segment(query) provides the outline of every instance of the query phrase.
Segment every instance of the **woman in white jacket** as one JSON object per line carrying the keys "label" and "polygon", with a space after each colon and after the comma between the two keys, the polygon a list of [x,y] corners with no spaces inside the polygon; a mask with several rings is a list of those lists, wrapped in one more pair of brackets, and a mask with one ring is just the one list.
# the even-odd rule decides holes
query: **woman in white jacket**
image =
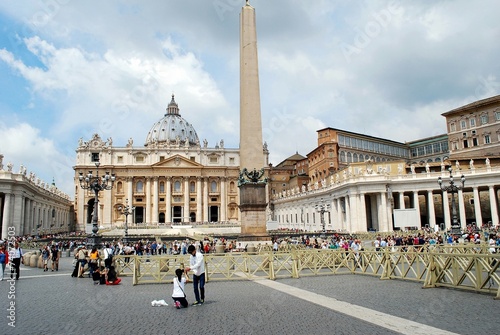
{"label": "woman in white jacket", "polygon": [[173,290],[172,297],[174,301],[174,306],[178,309],[182,308],[181,307],[181,306],[185,308],[188,307],[188,301],[187,301],[184,289],[185,287],[185,283],[187,282],[187,278],[183,275],[184,271],[181,269],[176,269],[175,273],[176,275],[173,280]]}

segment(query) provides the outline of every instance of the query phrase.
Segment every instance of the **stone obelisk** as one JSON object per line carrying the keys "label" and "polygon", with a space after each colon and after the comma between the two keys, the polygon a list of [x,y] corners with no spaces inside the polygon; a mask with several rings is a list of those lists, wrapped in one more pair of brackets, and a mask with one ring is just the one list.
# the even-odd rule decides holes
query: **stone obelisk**
{"label": "stone obelisk", "polygon": [[240,170],[240,177],[239,181],[240,195],[241,227],[240,240],[255,241],[269,240],[266,228],[266,180],[264,176],[265,157],[263,147],[259,80],[255,10],[247,1],[240,15]]}

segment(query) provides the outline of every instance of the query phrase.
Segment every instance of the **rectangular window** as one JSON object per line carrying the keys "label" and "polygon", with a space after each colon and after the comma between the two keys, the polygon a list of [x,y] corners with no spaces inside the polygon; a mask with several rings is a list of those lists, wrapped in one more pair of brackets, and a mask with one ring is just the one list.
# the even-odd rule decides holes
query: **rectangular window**
{"label": "rectangular window", "polygon": [[118,156],[117,159],[118,164],[119,163],[123,163],[123,156]]}
{"label": "rectangular window", "polygon": [[433,153],[440,153],[441,151],[440,147],[440,143],[434,143],[433,146]]}
{"label": "rectangular window", "polygon": [[160,162],[164,160],[165,160],[165,156],[160,156],[159,160]]}
{"label": "rectangular window", "polygon": [[234,165],[235,164],[235,160],[234,157],[230,157],[229,160],[230,165]]}
{"label": "rectangular window", "polygon": [[468,148],[469,146],[468,147],[468,142],[469,141],[465,140],[463,142],[463,148]]}
{"label": "rectangular window", "polygon": [[190,156],[190,160],[194,162],[195,160],[195,156]]}
{"label": "rectangular window", "polygon": [[467,128],[466,123],[465,119],[464,121],[463,119],[461,122],[461,129],[466,129]]}
{"label": "rectangular window", "polygon": [[428,155],[432,154],[432,145],[430,144],[428,145],[426,145],[425,148],[426,155]]}
{"label": "rectangular window", "polygon": [[99,162],[99,153],[92,153],[91,156],[91,161],[94,162]]}
{"label": "rectangular window", "polygon": [[500,121],[500,112],[495,112],[495,117],[496,121]]}
{"label": "rectangular window", "polygon": [[481,115],[481,124],[487,124],[488,122],[488,116],[486,113],[485,115]]}
{"label": "rectangular window", "polygon": [[476,118],[471,118],[469,119],[470,125],[471,127],[475,127],[476,126],[475,119]]}
{"label": "rectangular window", "polygon": [[411,151],[411,153],[412,157],[416,157],[417,156],[417,152],[416,148],[412,148]]}
{"label": "rectangular window", "polygon": [[478,142],[477,138],[473,138],[472,141],[472,146],[478,146]]}
{"label": "rectangular window", "polygon": [[425,147],[418,147],[417,150],[418,156],[424,156],[425,153],[424,148]]}
{"label": "rectangular window", "polygon": [[142,156],[137,156],[136,158],[136,162],[143,162],[144,161],[144,157]]}
{"label": "rectangular window", "polygon": [[218,158],[216,156],[212,156],[209,158],[209,162],[212,163],[216,163],[218,162]]}
{"label": "rectangular window", "polygon": [[450,131],[452,132],[456,131],[456,128],[455,123],[451,123],[450,126]]}
{"label": "rectangular window", "polygon": [[484,140],[485,144],[490,144],[491,142],[490,135],[485,135]]}

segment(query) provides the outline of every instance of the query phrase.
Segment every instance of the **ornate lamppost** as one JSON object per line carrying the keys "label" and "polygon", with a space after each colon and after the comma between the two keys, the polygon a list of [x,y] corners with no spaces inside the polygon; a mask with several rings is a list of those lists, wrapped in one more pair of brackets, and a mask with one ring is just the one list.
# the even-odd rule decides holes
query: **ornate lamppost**
{"label": "ornate lamppost", "polygon": [[97,233],[98,233],[98,214],[99,192],[103,190],[111,190],[112,187],[115,180],[115,174],[111,174],[106,171],[104,176],[99,177],[99,173],[98,169],[100,165],[99,161],[95,161],[96,171],[95,177],[90,170],[88,174],[84,176],[82,172],[80,172],[79,177],[80,185],[82,189],[86,189],[90,190],[94,192],[94,207],[92,219],[92,233],[88,240],[88,244],[92,246],[100,246],[100,238]]}
{"label": "ornate lamppost", "polygon": [[465,178],[463,174],[460,179],[462,185],[456,185],[452,173],[452,169],[451,165],[448,169],[450,175],[449,180],[449,185],[443,185],[443,181],[441,177],[438,178],[438,183],[442,191],[451,192],[452,198],[451,204],[452,210],[452,216],[451,235],[457,235],[461,234],[461,230],[459,221],[458,221],[456,205],[455,198],[455,193],[457,193],[464,188]]}
{"label": "ornate lamppost", "polygon": [[124,215],[125,215],[125,235],[123,241],[124,245],[128,243],[128,217],[131,213],[132,214],[135,209],[135,207],[133,207],[129,206],[128,201],[128,199],[126,199],[126,203],[125,207],[118,207],[119,212]]}
{"label": "ornate lamppost", "polygon": [[326,237],[326,230],[324,217],[324,213],[330,211],[330,205],[328,204],[324,204],[321,198],[321,203],[316,205],[315,204],[315,209],[319,214],[320,212],[320,218],[322,226],[322,233],[321,237],[323,238]]}

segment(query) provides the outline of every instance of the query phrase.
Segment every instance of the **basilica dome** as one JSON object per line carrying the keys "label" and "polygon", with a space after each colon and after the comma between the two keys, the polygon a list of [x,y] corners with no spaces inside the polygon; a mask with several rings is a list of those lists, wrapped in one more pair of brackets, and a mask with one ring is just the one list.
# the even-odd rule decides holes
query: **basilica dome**
{"label": "basilica dome", "polygon": [[167,108],[167,112],[164,117],[154,124],[148,134],[145,142],[145,146],[148,146],[156,144],[160,144],[175,145],[175,144],[185,146],[198,145],[199,141],[198,136],[193,126],[180,116],[177,103],[175,102],[174,95],[172,95],[172,99]]}

